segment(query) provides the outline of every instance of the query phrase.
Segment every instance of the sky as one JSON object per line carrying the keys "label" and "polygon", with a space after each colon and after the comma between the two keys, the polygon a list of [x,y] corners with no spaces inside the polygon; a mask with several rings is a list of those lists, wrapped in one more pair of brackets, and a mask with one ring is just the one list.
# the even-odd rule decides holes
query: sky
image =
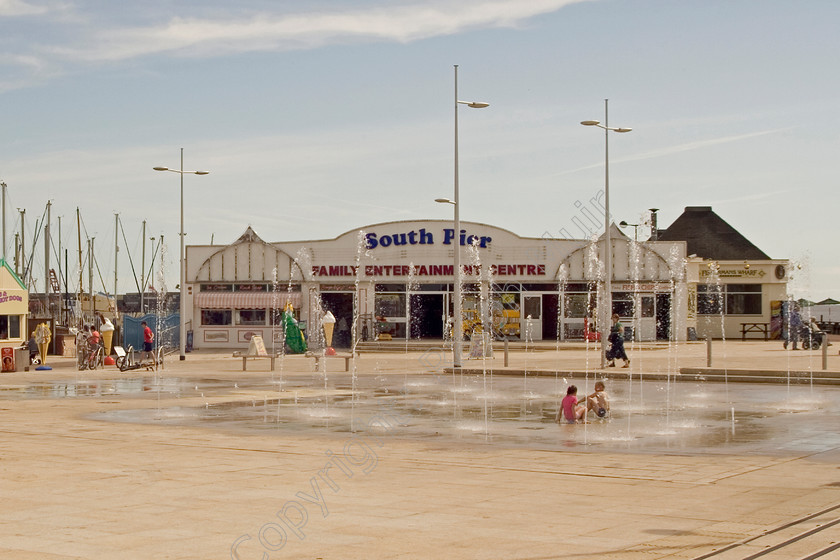
{"label": "sky", "polygon": [[[668,227],[687,206],[708,206],[771,257],[793,261],[790,290],[795,297],[840,299],[837,235],[840,75],[838,71],[840,3],[835,0],[488,0],[220,1],[0,0],[0,179],[7,184],[6,253],[10,262],[23,208],[26,252],[37,237],[33,263],[35,291],[43,291],[43,235],[35,232],[51,200],[52,267],[57,267],[59,216],[62,249],[77,249],[76,211],[81,217],[82,239],[94,238],[95,289],[114,290],[115,213],[119,215],[118,291],[134,291],[140,272],[143,220],[147,237],[165,241],[152,266],[152,241],[148,239],[146,263],[158,285],[174,291],[178,280],[180,181],[177,173],[154,172],[155,165],[179,169],[182,147],[185,170],[209,170],[209,175],[184,177],[186,244],[231,243],[250,225],[266,242],[331,238],[366,225],[395,220],[450,219],[453,209],[433,199],[453,196],[454,65],[458,65],[458,98],[491,103],[481,111],[462,106],[458,114],[461,219],[495,225],[527,237],[582,235],[575,222],[604,188],[604,132],[579,122],[604,119],[605,99],[609,99],[609,126],[632,127],[632,133],[609,135],[610,208],[615,221],[644,224],[650,208],[658,208],[659,227]],[[71,287],[80,268],[71,253]]]}

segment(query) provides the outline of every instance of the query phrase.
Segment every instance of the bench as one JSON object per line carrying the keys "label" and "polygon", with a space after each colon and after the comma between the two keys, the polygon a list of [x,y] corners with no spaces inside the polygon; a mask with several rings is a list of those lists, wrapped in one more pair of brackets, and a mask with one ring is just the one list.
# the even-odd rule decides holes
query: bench
{"label": "bench", "polygon": [[752,333],[758,333],[763,335],[765,341],[769,339],[769,323],[765,322],[746,322],[741,324],[742,341],[746,339],[747,334]]}
{"label": "bench", "polygon": [[321,358],[343,358],[345,361],[345,372],[350,372],[350,361],[353,357],[353,354],[347,353],[328,355],[320,354],[322,353],[307,352],[304,356],[315,359],[315,366],[316,372],[319,368]]}
{"label": "bench", "polygon": [[242,357],[242,371],[246,371],[248,359],[257,359],[264,358],[270,360],[270,370],[273,371],[275,370],[275,360],[280,354],[253,355],[247,354],[243,354],[240,352],[234,352],[233,357]]}

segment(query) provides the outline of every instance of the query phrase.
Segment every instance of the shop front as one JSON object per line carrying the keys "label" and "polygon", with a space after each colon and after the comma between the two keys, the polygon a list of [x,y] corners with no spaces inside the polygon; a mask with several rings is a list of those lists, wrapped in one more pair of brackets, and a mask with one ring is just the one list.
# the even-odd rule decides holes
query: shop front
{"label": "shop front", "polygon": [[[28,356],[28,352],[15,352],[15,348],[21,347],[29,338],[26,319],[29,312],[29,297],[28,290],[22,280],[16,275],[14,271],[4,260],[0,258],[0,350],[2,354],[2,371],[19,371],[28,365],[28,358],[21,363],[21,356]],[[32,325],[33,331],[36,326]]]}
{"label": "shop front", "polygon": [[[454,250],[460,250],[464,335],[490,330],[497,337],[533,340],[583,340],[587,329],[594,329],[604,284],[603,241],[526,238],[488,224],[465,222],[456,236],[447,220],[421,220],[374,224],[341,235],[333,239],[266,243],[249,228],[236,242],[227,246],[187,246],[187,319],[193,326],[195,347],[245,347],[251,335],[261,333],[266,341],[277,335],[277,313],[290,303],[310,338],[317,332],[321,317],[329,310],[336,318],[333,346],[348,347],[356,340],[446,339],[452,337],[454,300]],[[672,298],[685,296],[684,242],[636,243],[613,228],[613,310],[619,312],[639,339],[684,338],[685,308],[671,306]]]}
{"label": "shop front", "polygon": [[775,259],[759,260],[722,261],[694,258],[687,262],[688,287],[693,303],[688,311],[690,324],[696,325],[697,337],[737,339],[746,338],[780,338],[782,326],[782,302],[787,299],[788,261]]}

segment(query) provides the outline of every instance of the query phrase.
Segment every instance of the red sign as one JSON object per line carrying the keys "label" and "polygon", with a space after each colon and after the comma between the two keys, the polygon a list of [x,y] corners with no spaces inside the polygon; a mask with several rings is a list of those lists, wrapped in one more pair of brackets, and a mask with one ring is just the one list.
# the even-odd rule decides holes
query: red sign
{"label": "red sign", "polygon": [[[452,276],[454,265],[448,265],[379,265],[367,265],[362,268],[365,277],[411,276]],[[509,276],[513,275],[526,276],[546,276],[545,264],[492,264],[489,269],[494,276]],[[311,266],[312,276],[324,277],[334,276],[356,276],[359,267],[348,265],[330,265],[328,266]],[[462,265],[463,273],[469,276],[478,276],[481,272],[481,265]]]}
{"label": "red sign", "polygon": [[0,351],[0,357],[2,360],[2,372],[15,372],[15,363],[14,348],[10,347],[3,347]]}

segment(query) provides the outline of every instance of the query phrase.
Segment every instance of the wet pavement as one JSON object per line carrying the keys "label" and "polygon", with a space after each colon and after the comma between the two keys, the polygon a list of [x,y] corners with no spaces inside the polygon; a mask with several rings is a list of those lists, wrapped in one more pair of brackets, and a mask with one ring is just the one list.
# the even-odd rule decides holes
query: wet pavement
{"label": "wet pavement", "polygon": [[[0,376],[0,554],[1,559],[224,558],[315,558],[347,560],[377,558],[545,558],[621,560],[690,560],[784,527],[797,536],[816,523],[826,528],[819,538],[799,539],[766,558],[800,558],[840,541],[840,438],[837,434],[840,388],[810,383],[810,375],[786,375],[787,371],[807,369],[814,356],[782,354],[774,345],[749,343],[728,348],[726,366],[763,368],[773,383],[715,383],[668,374],[685,366],[703,365],[705,348],[689,345],[635,355],[630,382],[611,371],[591,372],[591,352],[571,350],[511,354],[511,368],[541,371],[541,377],[490,374],[454,375],[431,370],[420,354],[366,355],[356,361],[357,374],[315,371],[304,357],[287,357],[273,373],[264,360],[241,372],[241,361],[226,355],[194,355],[157,373],[75,372],[72,359],[53,362],[54,370]],[[554,423],[557,407],[569,382],[590,393],[599,376],[606,376],[612,417],[577,425]],[[550,370],[562,363],[584,374],[569,379]],[[762,539],[750,552],[770,546]]]}
{"label": "wet pavement", "polygon": [[[114,379],[41,382],[0,388],[0,399],[119,398],[129,403],[135,399],[163,399],[157,406],[134,409],[130,407],[96,413],[89,418],[102,421],[194,426],[237,432],[281,435],[285,432],[320,434],[359,433],[380,437],[457,442],[467,444],[622,452],[658,452],[772,454],[820,452],[840,446],[840,388],[811,386],[806,380],[780,385],[670,381],[608,381],[612,412],[607,420],[591,416],[589,421],[574,426],[555,422],[558,406],[570,381],[564,378],[518,378],[478,375],[369,375],[329,374],[325,381],[323,375],[316,373],[275,379],[231,381],[225,379],[154,376]],[[581,396],[592,391],[595,378],[575,381]],[[378,415],[386,420],[387,426],[369,420]]]}

